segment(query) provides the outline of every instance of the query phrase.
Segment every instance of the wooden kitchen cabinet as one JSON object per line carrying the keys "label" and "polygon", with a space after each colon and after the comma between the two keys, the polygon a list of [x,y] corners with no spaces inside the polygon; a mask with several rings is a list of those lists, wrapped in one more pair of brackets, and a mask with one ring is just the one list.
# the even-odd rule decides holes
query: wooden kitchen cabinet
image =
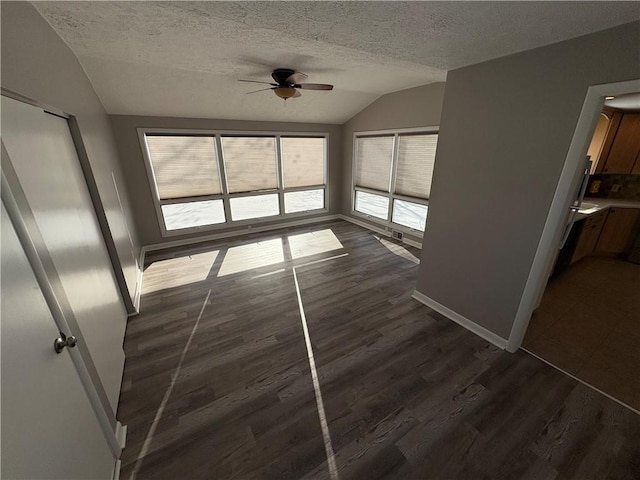
{"label": "wooden kitchen cabinet", "polygon": [[571,257],[570,264],[572,264],[593,252],[597,244],[607,216],[607,210],[604,210],[592,215],[584,220],[579,236]]}
{"label": "wooden kitchen cabinet", "polygon": [[637,160],[640,155],[640,113],[625,113],[620,117],[618,113],[612,120],[611,125],[602,152],[603,158],[598,162],[602,164],[602,167],[598,166],[597,172],[607,174],[640,174],[640,167]]}
{"label": "wooden kitchen cabinet", "polygon": [[638,152],[638,156],[636,158],[634,166],[632,170],[631,174],[636,175],[640,175],[640,152]]}
{"label": "wooden kitchen cabinet", "polygon": [[640,218],[640,209],[634,208],[625,208],[614,207],[610,208],[595,248],[596,253],[600,253],[617,254],[626,252],[637,230],[638,221]]}

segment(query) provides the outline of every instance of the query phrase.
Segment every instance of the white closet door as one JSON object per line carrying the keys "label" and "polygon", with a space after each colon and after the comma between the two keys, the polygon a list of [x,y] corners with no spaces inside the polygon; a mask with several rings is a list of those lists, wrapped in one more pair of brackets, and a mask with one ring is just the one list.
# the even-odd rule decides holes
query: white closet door
{"label": "white closet door", "polygon": [[1,265],[2,273],[1,292],[2,300],[1,311],[2,325],[1,338],[2,430],[1,437],[2,451],[1,478],[22,479],[108,479],[112,476],[116,461],[111,451],[67,349],[58,354],[54,351],[53,342],[59,335],[56,325],[13,227],[3,205],[1,212]]}
{"label": "white closet door", "polygon": [[66,119],[49,114],[39,108],[2,96],[2,138],[11,161],[57,271],[114,413],[117,407],[124,364],[123,342],[127,315],[76,152]]}

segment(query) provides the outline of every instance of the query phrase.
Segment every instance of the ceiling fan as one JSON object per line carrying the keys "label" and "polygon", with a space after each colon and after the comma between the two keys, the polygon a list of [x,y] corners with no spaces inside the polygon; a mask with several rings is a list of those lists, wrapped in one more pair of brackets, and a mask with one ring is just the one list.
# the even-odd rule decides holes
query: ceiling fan
{"label": "ceiling fan", "polygon": [[273,71],[271,75],[275,83],[251,80],[238,80],[244,82],[270,84],[270,87],[250,92],[248,94],[269,90],[273,90],[277,96],[285,100],[302,96],[298,89],[315,90],[332,90],[334,85],[311,83],[301,83],[309,77],[306,74],[289,69],[283,68],[278,68]]}

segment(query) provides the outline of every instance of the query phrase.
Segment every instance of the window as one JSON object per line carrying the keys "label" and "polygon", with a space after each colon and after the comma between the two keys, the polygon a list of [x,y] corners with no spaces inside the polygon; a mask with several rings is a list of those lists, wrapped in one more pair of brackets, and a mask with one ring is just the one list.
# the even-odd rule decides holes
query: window
{"label": "window", "polygon": [[138,129],[150,178],[155,191],[155,200],[163,234],[182,233],[187,229],[211,228],[216,225],[237,222],[251,222],[261,218],[276,218],[283,215],[300,214],[324,210],[326,193],[326,135],[269,134],[265,135],[225,133],[221,132],[182,134],[160,130]]}
{"label": "window", "polygon": [[380,135],[368,134],[355,135],[354,196],[353,211],[375,220],[406,227],[413,230],[424,231],[428,207],[438,136],[437,132],[419,131],[399,131]]}
{"label": "window", "polygon": [[213,198],[221,194],[221,187],[219,175],[216,142],[215,137],[188,136],[151,136],[146,137],[149,155],[153,160],[153,174],[157,195],[167,230],[175,230],[225,222],[225,216],[221,201],[212,200],[200,201],[206,198]]}
{"label": "window", "polygon": [[207,201],[201,201],[167,204],[161,206],[162,212],[167,230],[176,230],[184,228],[197,227],[225,222],[225,214],[222,200],[211,200]]}
{"label": "window", "polygon": [[398,199],[394,199],[394,205],[392,217],[392,222],[401,225],[417,230],[424,231],[428,209],[427,205],[423,205]]}
{"label": "window", "polygon": [[222,137],[222,154],[225,166],[226,178],[229,193],[247,192],[265,190],[277,188],[275,137]]}
{"label": "window", "polygon": [[388,215],[389,202],[389,198],[385,196],[377,195],[362,191],[355,191],[355,209],[365,214],[386,220]]}
{"label": "window", "polygon": [[316,186],[320,186],[324,184],[324,138],[281,137],[281,146],[285,188],[290,188]]}
{"label": "window", "polygon": [[216,194],[221,193],[218,171],[215,138],[208,137],[150,136],[147,141],[150,154],[154,160],[154,174],[160,200]]}
{"label": "window", "polygon": [[259,218],[279,215],[279,203],[277,194],[269,194],[267,195],[238,197],[230,199],[231,214],[233,221]]}
{"label": "window", "polygon": [[324,189],[318,189],[316,190],[308,190],[288,192],[284,193],[285,205],[285,213],[290,213],[310,211],[324,208]]}
{"label": "window", "polygon": [[384,137],[365,137],[357,138],[358,161],[356,165],[356,186],[369,188],[385,192],[389,192],[391,179],[391,172],[394,144],[394,136],[386,136]]}
{"label": "window", "polygon": [[293,137],[280,137],[283,177],[283,184],[286,192],[284,195],[285,213],[293,213],[324,209],[324,175],[325,139],[320,137],[315,138]]}

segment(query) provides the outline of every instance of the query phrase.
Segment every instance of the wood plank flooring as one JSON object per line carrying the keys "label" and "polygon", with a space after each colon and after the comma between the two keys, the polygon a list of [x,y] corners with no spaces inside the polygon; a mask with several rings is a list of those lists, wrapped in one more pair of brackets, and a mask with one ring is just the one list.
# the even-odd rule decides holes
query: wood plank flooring
{"label": "wood plank flooring", "polygon": [[415,285],[419,251],[339,220],[333,223],[267,233],[184,249],[175,249],[148,257],[140,315],[130,320],[125,341],[126,365],[118,417],[128,428],[127,446],[123,453],[122,479],[331,479],[305,342],[292,268],[296,274],[312,347],[337,473],[339,479],[535,479],[640,478],[640,417],[522,351],[515,354],[503,352],[409,297]]}

